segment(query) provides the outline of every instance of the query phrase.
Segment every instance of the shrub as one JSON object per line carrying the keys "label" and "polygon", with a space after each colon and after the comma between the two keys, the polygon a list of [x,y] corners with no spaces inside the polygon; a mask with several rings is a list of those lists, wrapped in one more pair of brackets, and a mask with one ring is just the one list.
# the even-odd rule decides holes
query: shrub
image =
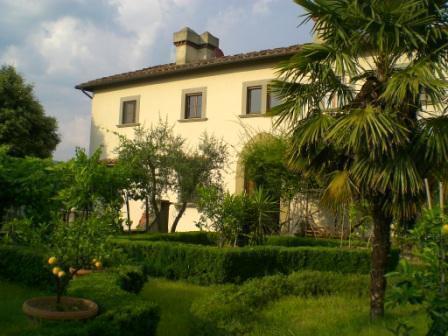
{"label": "shrub", "polygon": [[153,303],[147,302],[139,298],[136,294],[127,292],[119,286],[125,283],[121,278],[125,275],[127,278],[131,274],[138,273],[137,269],[125,267],[111,272],[107,272],[95,273],[73,280],[68,289],[68,294],[72,296],[82,297],[86,297],[93,300],[99,305],[100,313],[96,318],[85,323],[78,322],[68,323],[59,323],[51,322],[43,323],[39,329],[26,333],[27,336],[38,336],[42,335],[61,336],[65,335],[76,336],[88,336],[101,335],[114,336],[155,335],[156,328],[159,320],[159,308]]}
{"label": "shrub", "polygon": [[191,244],[204,245],[216,245],[216,233],[212,232],[200,231],[191,231],[193,232],[188,232],[164,233],[149,233],[141,234],[123,235],[118,238],[125,239],[135,241],[165,241],[187,243]]}
{"label": "shrub", "polygon": [[344,294],[358,296],[365,296],[368,292],[369,277],[365,275],[345,275],[337,273],[309,271],[294,272],[288,276],[284,275],[276,275],[248,281],[240,286],[228,285],[216,290],[212,295],[196,300],[193,304],[191,310],[196,319],[196,324],[195,328],[198,335],[239,335],[250,331],[251,321],[255,320],[256,314],[266,305],[286,295],[291,295],[304,297],[337,294]]}
{"label": "shrub", "polygon": [[43,288],[53,284],[54,280],[50,273],[44,271],[44,266],[45,260],[44,253],[40,253],[25,247],[4,245],[0,244],[0,278],[24,284],[30,286],[40,287]]}
{"label": "shrub", "polygon": [[119,276],[119,287],[128,292],[135,293],[139,293],[147,280],[147,277],[144,271],[143,267],[135,266],[122,266],[117,268],[117,272]]}
{"label": "shrub", "polygon": [[[326,271],[333,271],[341,273],[356,273],[367,274],[370,270],[370,251],[366,249],[358,249],[354,250],[318,247],[295,247],[291,248],[268,246],[236,248],[221,248],[162,242],[140,241],[128,241],[120,239],[113,242],[118,246],[135,262],[143,265],[148,273],[173,279],[186,279],[190,281],[205,284],[236,283],[244,281],[251,278],[280,273],[285,274],[304,269]],[[394,269],[398,261],[398,252],[394,251],[391,255],[389,269]]]}
{"label": "shrub", "polygon": [[[341,240],[337,239],[330,239],[318,238],[304,237],[285,235],[281,236],[277,235],[269,236],[268,235],[265,245],[274,246],[297,247],[300,246],[311,246],[334,247],[341,248]],[[368,243],[361,241],[356,240],[350,242],[350,245],[354,247],[366,247]],[[348,246],[348,241],[343,239],[342,244],[343,248]]]}

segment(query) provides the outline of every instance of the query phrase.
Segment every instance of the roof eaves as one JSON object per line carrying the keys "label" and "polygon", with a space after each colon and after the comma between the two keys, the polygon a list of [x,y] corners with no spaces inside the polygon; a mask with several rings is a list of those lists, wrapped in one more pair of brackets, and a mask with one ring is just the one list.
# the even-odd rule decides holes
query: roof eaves
{"label": "roof eaves", "polygon": [[[179,66],[173,63],[164,65],[157,66],[101,78],[86,82],[75,86],[75,88],[84,91],[93,91],[97,89],[134,83],[157,78],[178,75],[188,73],[203,71],[207,71],[211,69],[216,68],[239,65],[244,65],[248,63],[254,63],[272,61],[278,59],[284,59],[296,53],[300,46],[297,45],[289,47],[267,50],[262,51],[223,57],[210,61],[186,64]],[[280,53],[275,51],[280,49]]]}

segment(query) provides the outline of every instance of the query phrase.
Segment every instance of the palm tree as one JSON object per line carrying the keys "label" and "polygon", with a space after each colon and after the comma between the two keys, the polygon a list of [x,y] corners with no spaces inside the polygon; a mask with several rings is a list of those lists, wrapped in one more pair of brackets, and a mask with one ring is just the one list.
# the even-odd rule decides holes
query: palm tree
{"label": "palm tree", "polygon": [[445,1],[417,0],[294,0],[307,11],[304,22],[314,20],[314,32],[321,42],[303,45],[296,55],[279,65],[279,77],[273,88],[282,99],[282,103],[272,113],[279,116],[278,122],[288,126],[292,135],[291,163],[324,178],[326,186],[322,202],[327,205],[338,206],[358,198],[369,204],[374,223],[371,280],[371,318],[377,318],[384,315],[384,298],[386,286],[385,272],[390,250],[391,222],[404,223],[415,218],[424,200],[424,178],[443,180],[446,176],[448,161],[448,121],[442,106],[448,84],[444,77],[447,69],[448,53],[447,6]]}

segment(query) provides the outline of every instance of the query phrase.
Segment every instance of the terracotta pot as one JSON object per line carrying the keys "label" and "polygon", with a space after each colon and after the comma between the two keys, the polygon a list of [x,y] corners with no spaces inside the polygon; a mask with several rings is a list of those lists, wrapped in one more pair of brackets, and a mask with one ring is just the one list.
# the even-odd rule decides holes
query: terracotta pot
{"label": "terracotta pot", "polygon": [[55,311],[45,308],[49,306],[54,305],[56,301],[56,297],[52,296],[53,297],[37,297],[25,301],[22,307],[23,312],[29,317],[40,320],[82,320],[92,318],[98,314],[98,305],[93,301],[81,298],[69,297],[61,297],[61,305],[81,305],[84,309],[71,311]]}
{"label": "terracotta pot", "polygon": [[[81,269],[79,270],[78,270],[75,276],[74,277],[74,278],[79,277],[81,277],[92,273],[93,271],[94,270],[86,269]],[[71,268],[69,270],[71,274],[72,272],[73,274],[74,270],[75,269]]]}

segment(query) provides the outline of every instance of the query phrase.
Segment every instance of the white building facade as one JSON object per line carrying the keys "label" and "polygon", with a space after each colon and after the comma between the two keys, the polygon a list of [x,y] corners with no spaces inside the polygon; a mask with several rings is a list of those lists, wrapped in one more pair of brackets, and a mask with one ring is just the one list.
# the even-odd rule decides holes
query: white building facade
{"label": "white building facade", "polygon": [[[102,145],[104,159],[112,159],[116,157],[115,149],[119,143],[116,133],[132,137],[136,126],[143,126],[147,128],[163,119],[167,119],[169,124],[174,126],[174,132],[185,138],[190,146],[195,146],[200,136],[205,132],[218,138],[222,138],[229,148],[228,168],[224,174],[225,187],[231,192],[241,192],[244,188],[243,169],[238,165],[240,151],[250,138],[260,133],[273,132],[273,119],[265,115],[270,106],[276,103],[274,98],[269,93],[268,87],[271,80],[276,78],[275,67],[280,61],[290,58],[298,50],[299,46],[293,46],[230,56],[224,56],[219,47],[219,40],[208,32],[198,35],[188,27],[174,34],[174,43],[176,47],[176,63],[167,64],[97,79],[78,85],[76,88],[92,96],[92,114],[90,144],[91,153]],[[188,208],[178,225],[177,231],[190,231],[196,229],[195,223],[199,217],[196,209],[193,205]],[[134,227],[139,223],[144,212],[141,202],[131,202],[130,216]],[[177,198],[175,194],[168,196],[171,203],[168,227],[168,231],[177,213]]]}

